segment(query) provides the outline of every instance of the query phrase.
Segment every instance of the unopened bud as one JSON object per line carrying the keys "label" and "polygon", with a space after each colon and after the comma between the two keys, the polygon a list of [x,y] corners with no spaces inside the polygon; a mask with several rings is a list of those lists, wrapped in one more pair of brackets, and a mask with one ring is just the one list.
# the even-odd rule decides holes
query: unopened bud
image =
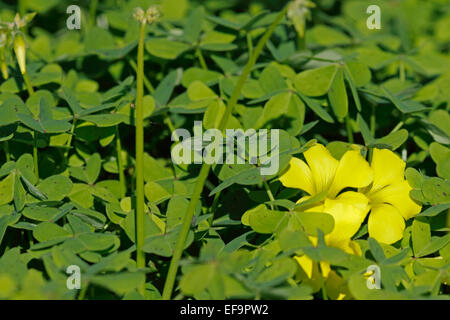
{"label": "unopened bud", "polygon": [[2,74],[2,75],[5,80],[9,78],[8,69],[6,62],[5,49],[5,47],[0,44],[0,70]]}
{"label": "unopened bud", "polygon": [[20,70],[22,74],[26,73],[26,47],[25,40],[22,34],[21,33],[17,33],[14,38],[14,50],[19,66]]}
{"label": "unopened bud", "polygon": [[134,12],[133,17],[142,24],[153,24],[151,23],[158,21],[161,16],[160,10],[155,6],[151,6],[145,11],[141,8],[135,8]]}

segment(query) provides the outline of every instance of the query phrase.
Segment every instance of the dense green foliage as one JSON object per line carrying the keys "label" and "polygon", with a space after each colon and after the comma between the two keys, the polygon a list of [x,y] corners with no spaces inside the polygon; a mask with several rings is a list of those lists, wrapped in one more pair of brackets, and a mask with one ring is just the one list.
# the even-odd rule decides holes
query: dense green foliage
{"label": "dense green foliage", "polygon": [[[317,0],[304,14],[291,8],[279,24],[273,23],[288,1],[240,0],[105,0],[99,1],[9,0],[0,2],[0,61],[3,67],[0,86],[0,299],[141,299],[144,285],[146,299],[161,299],[169,267],[200,170],[200,164],[178,165],[171,160],[172,134],[176,128],[193,129],[194,121],[202,121],[204,128],[280,129],[280,167],[276,174],[263,177],[255,164],[213,165],[203,186],[190,223],[171,298],[320,299],[334,298],[377,299],[448,298],[450,246],[450,115],[450,3],[445,0]],[[388,246],[369,237],[367,219],[352,239],[361,247],[361,256],[325,245],[324,236],[334,228],[333,219],[326,213],[308,214],[296,202],[306,193],[283,186],[279,180],[292,157],[298,157],[316,143],[324,144],[337,160],[355,144],[370,161],[374,148],[392,150],[406,162],[405,176],[412,189],[409,196],[422,206],[422,212],[407,221],[402,239]],[[136,264],[135,138],[139,23],[132,17],[135,7],[145,8],[159,3],[162,19],[146,26],[142,99],[144,135],[143,173],[145,201],[143,222],[145,269]],[[338,279],[335,283],[322,277],[306,280],[294,256],[306,255],[315,262],[327,262]],[[26,73],[20,59],[20,41],[6,31],[17,13],[29,18],[20,29],[26,44]],[[81,30],[68,30],[66,8],[73,3],[82,7]],[[366,9],[370,4],[380,5],[382,29],[368,30]],[[370,290],[366,285],[366,268],[371,265],[380,266],[382,289]],[[81,290],[68,290],[66,267],[77,264],[81,270]],[[254,65],[250,63],[260,42],[272,24],[275,28]],[[238,84],[246,66],[251,67],[241,89]],[[309,205],[323,201],[324,193],[311,197]],[[221,128],[221,119],[235,102],[234,109]],[[311,236],[319,241],[313,246]]]}

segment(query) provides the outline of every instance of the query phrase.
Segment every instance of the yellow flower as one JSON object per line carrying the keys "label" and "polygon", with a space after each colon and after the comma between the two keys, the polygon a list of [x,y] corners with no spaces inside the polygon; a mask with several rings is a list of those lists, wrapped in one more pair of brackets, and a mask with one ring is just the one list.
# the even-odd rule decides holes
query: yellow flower
{"label": "yellow flower", "polygon": [[405,228],[405,221],[421,212],[421,206],[414,202],[409,195],[411,188],[408,183],[404,178],[405,162],[399,158],[396,154],[389,150],[385,149],[374,149],[371,165],[373,172],[373,183],[368,187],[360,189],[369,199],[371,210],[368,221],[368,227],[369,235],[379,241],[387,244],[391,244],[401,239]]}
{"label": "yellow flower", "polygon": [[333,231],[325,237],[327,245],[344,248],[348,247],[351,237],[357,232],[364,220],[369,210],[368,200],[366,196],[361,193],[351,191],[339,192],[346,188],[362,188],[368,186],[373,180],[372,170],[367,162],[361,155],[358,150],[347,151],[340,160],[336,160],[323,145],[318,144],[305,151],[304,155],[307,163],[297,158],[292,158],[288,169],[280,178],[281,183],[286,187],[301,189],[310,195],[302,198],[297,202],[301,202],[313,196],[323,192],[327,194],[326,199],[321,203],[307,209],[307,211],[318,212],[325,212],[333,216],[335,223]]}
{"label": "yellow flower", "polygon": [[[362,188],[370,185],[373,179],[372,170],[367,162],[361,155],[359,150],[351,150],[346,152],[340,160],[336,160],[323,145],[318,144],[308,149],[304,154],[307,163],[297,158],[291,159],[288,169],[280,178],[281,183],[286,187],[301,189],[309,194],[298,201],[299,203],[319,193],[326,192],[326,199],[303,210],[313,212],[325,212],[333,216],[335,224],[333,230],[325,236],[325,244],[339,248],[350,254],[361,254],[361,250],[356,243],[351,241],[351,237],[357,232],[370,209],[368,199],[364,194],[353,191],[347,191],[340,193],[344,188]],[[315,290],[319,289],[322,276],[326,278],[330,275],[330,265],[324,261],[318,264],[305,255],[294,257],[302,269],[299,274],[299,278],[306,282]],[[317,238],[309,237],[313,243],[317,245]],[[327,285],[332,284],[334,277],[327,280]],[[318,272],[320,266],[321,272]]]}
{"label": "yellow flower", "polygon": [[[300,203],[322,192],[326,192],[326,198],[322,201],[309,206],[302,210],[313,212],[324,212],[333,216],[335,224],[333,230],[325,236],[325,243],[329,246],[336,247],[350,254],[362,255],[358,244],[350,240],[359,229],[369,212],[368,227],[369,235],[378,241],[389,244],[402,239],[405,224],[404,220],[410,218],[420,212],[421,207],[412,200],[409,196],[410,187],[404,177],[405,163],[391,151],[386,149],[374,149],[371,165],[361,155],[359,150],[351,150],[346,152],[340,160],[336,160],[324,146],[317,144],[304,153],[306,162],[296,158],[291,159],[288,169],[279,179],[285,187],[301,189],[309,194],[298,201]],[[301,267],[298,274],[298,278],[310,285],[315,292],[320,289],[321,282],[325,281],[327,287],[334,288],[335,298],[348,298],[348,293],[343,292],[340,277],[331,270],[329,264],[325,262],[315,263],[306,255],[294,257]],[[309,237],[313,244],[317,246],[317,238]],[[341,191],[347,188],[354,188],[358,191]]]}

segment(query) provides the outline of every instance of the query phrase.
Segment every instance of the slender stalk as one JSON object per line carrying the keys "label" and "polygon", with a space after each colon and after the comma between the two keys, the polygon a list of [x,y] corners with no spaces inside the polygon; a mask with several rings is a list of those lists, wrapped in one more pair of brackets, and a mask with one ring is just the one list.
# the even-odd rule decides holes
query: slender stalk
{"label": "slender stalk", "polygon": [[[263,184],[265,188],[267,194],[270,200],[271,201],[275,201],[275,199],[269,185],[268,185],[267,181],[263,181]],[[271,203],[270,206],[271,210],[274,210],[274,207]]]}
{"label": "slender stalk", "polygon": [[95,26],[96,22],[96,14],[98,2],[98,0],[91,0],[90,3],[89,14],[90,18],[90,23],[91,27]]}
{"label": "slender stalk", "polygon": [[249,57],[252,56],[253,52],[253,47],[252,38],[250,33],[247,33],[247,37],[246,35],[247,41],[248,51],[249,53]]}
{"label": "slender stalk", "polygon": [[[155,90],[153,86],[146,76],[144,74],[144,84],[147,90],[148,90],[150,94],[153,94]],[[134,60],[130,59],[128,59],[128,61],[130,65],[133,69],[136,73],[138,69],[136,64]]]}
{"label": "slender stalk", "polygon": [[353,137],[353,133],[350,121],[350,118],[348,114],[345,118],[347,134],[348,136],[348,141],[349,143],[353,143],[354,141]]}
{"label": "slender stalk", "polygon": [[196,54],[203,69],[208,70],[207,65],[204,58],[200,48],[197,47],[196,50]]}
{"label": "slender stalk", "polygon": [[4,141],[4,147],[6,162],[10,161],[11,158],[10,157],[9,143],[8,141]]}
{"label": "slender stalk", "polygon": [[399,69],[400,69],[399,73],[400,81],[404,82],[405,80],[405,66],[403,60],[400,60],[399,65]]}
{"label": "slender stalk", "polygon": [[212,226],[212,224],[214,220],[214,215],[219,203],[219,202],[221,191],[220,191],[215,194],[212,205],[210,211],[211,215],[208,219],[209,226]]}
{"label": "slender stalk", "polygon": [[80,292],[78,298],[78,300],[84,300],[87,290],[89,286],[89,283],[87,283],[83,285],[83,287]]}
{"label": "slender stalk", "polygon": [[[34,170],[35,174],[38,180],[39,180],[38,156],[37,141],[37,133],[33,131],[32,130],[33,144],[33,150]],[[27,72],[23,72],[25,73],[22,73],[23,77],[29,96],[33,95],[34,94],[34,90],[29,79]]]}
{"label": "slender stalk", "polygon": [[371,114],[370,121],[370,130],[373,137],[375,137],[376,129],[376,111],[375,104],[372,104]]}
{"label": "slender stalk", "polygon": [[[162,297],[165,301],[171,298],[179,263],[184,247],[196,206],[198,202],[206,180],[211,167],[211,165],[204,163],[201,168],[200,173],[193,190],[192,196],[185,214],[183,218],[183,221],[169,268],[164,287]],[[286,12],[288,6],[286,6],[278,15],[273,23],[259,41],[253,53],[243,71],[236,85],[228,103],[228,105],[222,118],[218,129],[222,131],[224,130],[227,123],[240,96],[243,87],[255,63],[266,43],[279,23],[280,23]]]}
{"label": "slender stalk", "polygon": [[168,113],[166,113],[165,116],[164,121],[167,125],[169,129],[171,132],[175,132],[176,130],[174,125]]}
{"label": "slender stalk", "polygon": [[122,149],[120,136],[119,127],[117,124],[116,129],[116,142],[117,162],[120,185],[120,192],[121,198],[124,198],[126,194],[126,182],[124,173],[124,169],[122,155]]}
{"label": "slender stalk", "polygon": [[404,124],[403,120],[402,122],[401,120],[394,128],[390,133],[394,133],[400,129]]}
{"label": "slender stalk", "polygon": [[23,76],[24,81],[29,95],[31,96],[34,92],[34,90],[29,79],[28,73],[26,72],[22,74]]}
{"label": "slender stalk", "polygon": [[[143,86],[144,64],[144,51],[145,23],[141,23],[140,27],[138,51],[137,80],[137,91],[135,115],[136,131],[136,233],[137,257],[136,259],[138,268],[145,268],[145,254],[142,250],[145,236],[144,223],[144,160],[143,154],[144,150],[144,140],[143,117]],[[145,291],[145,284],[140,290],[141,294],[144,295]]]}
{"label": "slender stalk", "polygon": [[77,121],[75,117],[74,116],[72,123],[72,125],[68,139],[66,143],[67,150],[66,150],[65,154],[65,158],[68,163],[70,148],[71,148],[71,144],[73,139],[74,132],[76,125],[76,121]]}

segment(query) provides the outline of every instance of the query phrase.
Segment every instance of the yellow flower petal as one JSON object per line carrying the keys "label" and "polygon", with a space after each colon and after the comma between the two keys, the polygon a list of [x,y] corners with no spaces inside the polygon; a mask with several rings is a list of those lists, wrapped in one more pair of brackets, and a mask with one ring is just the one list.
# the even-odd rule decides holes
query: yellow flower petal
{"label": "yellow flower petal", "polygon": [[403,217],[406,220],[420,213],[421,209],[421,205],[418,205],[409,195],[411,188],[406,180],[386,187],[382,189],[377,192],[369,194],[369,197],[372,203],[386,203],[390,204],[396,208],[400,213]]}
{"label": "yellow flower petal", "polygon": [[329,263],[327,262],[321,261],[320,263],[320,267],[322,274],[323,277],[326,278],[327,278],[331,270],[331,267]]}
{"label": "yellow flower petal", "polygon": [[312,174],[310,169],[305,162],[300,159],[292,157],[290,161],[288,170],[279,178],[280,182],[286,187],[290,188],[294,188],[303,190],[307,192],[311,195],[315,195],[315,188],[314,183],[312,178]]}
{"label": "yellow flower petal", "polygon": [[398,183],[404,180],[405,162],[393,152],[387,149],[378,149],[374,148],[371,165],[374,175],[373,181],[372,192],[380,189],[390,184]]}
{"label": "yellow flower petal", "polygon": [[403,233],[405,228],[405,223],[403,218],[397,209],[392,206],[388,204],[381,204],[373,207],[368,220],[368,227],[369,235],[377,240],[377,241],[388,244],[391,244],[399,240],[403,237]]}
{"label": "yellow flower petal", "polygon": [[305,255],[299,257],[297,256],[293,258],[299,263],[300,267],[296,275],[296,280],[301,282],[311,288],[313,292],[319,291],[322,285],[322,278],[321,274],[319,270],[319,265],[317,262],[313,262],[310,258]]}
{"label": "yellow flower petal", "polygon": [[308,278],[312,279],[313,269],[313,263],[312,259],[305,255],[301,255],[303,256],[296,256],[294,257],[295,259],[301,267],[306,274]]}
{"label": "yellow flower petal", "polygon": [[363,222],[370,208],[368,204],[368,199],[361,193],[349,191],[344,193],[334,200],[330,199],[326,199],[324,205],[324,212],[328,213],[333,216],[335,223],[333,231],[324,237],[328,245],[336,247],[348,246],[348,242],[351,238],[358,230]]}
{"label": "yellow flower petal", "polygon": [[367,186],[372,182],[373,178],[373,173],[371,168],[368,163],[361,155],[360,151],[347,151],[342,157],[340,161],[332,184],[330,188],[329,195],[330,197],[334,197],[343,189],[348,187],[361,188]]}
{"label": "yellow flower petal", "polygon": [[335,158],[331,156],[330,152],[322,145],[317,144],[305,151],[304,154],[305,158],[311,170],[313,180],[315,185],[315,190],[317,194],[325,190],[328,190],[330,186],[333,181],[339,162]]}

